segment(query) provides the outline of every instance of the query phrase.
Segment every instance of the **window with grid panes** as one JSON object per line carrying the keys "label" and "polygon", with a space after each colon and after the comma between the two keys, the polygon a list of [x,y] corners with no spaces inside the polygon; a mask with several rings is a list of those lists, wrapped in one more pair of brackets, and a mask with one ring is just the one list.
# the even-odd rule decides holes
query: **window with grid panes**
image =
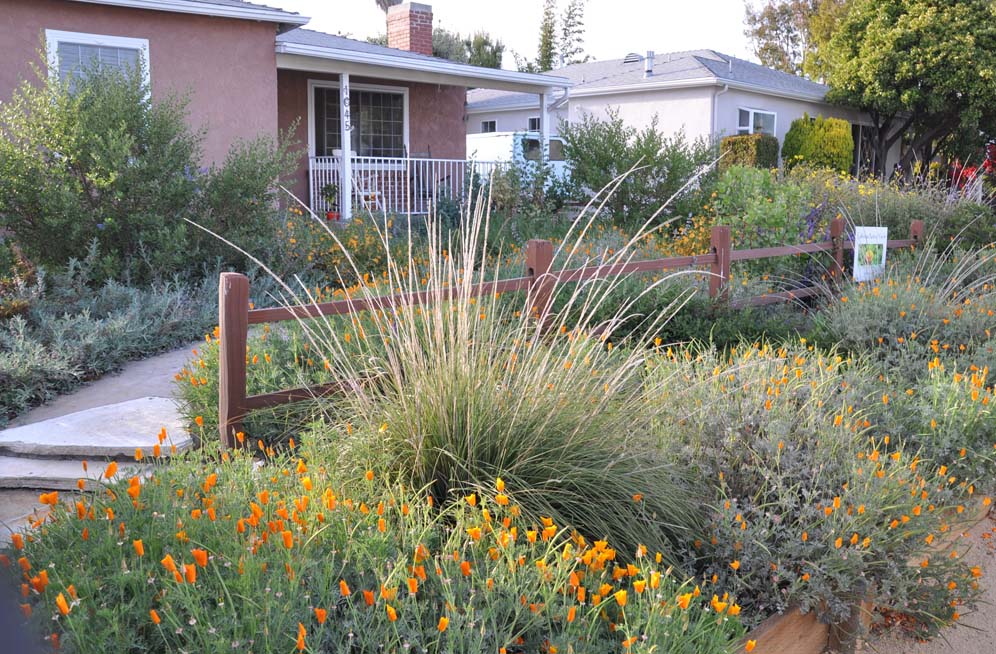
{"label": "window with grid panes", "polygon": [[[350,92],[350,111],[352,124],[351,137],[351,151],[361,156],[380,157],[405,157],[404,110],[404,95],[400,93],[354,89]],[[340,92],[339,88],[315,87],[314,92],[315,142],[315,156],[331,156],[334,150],[341,149]]]}

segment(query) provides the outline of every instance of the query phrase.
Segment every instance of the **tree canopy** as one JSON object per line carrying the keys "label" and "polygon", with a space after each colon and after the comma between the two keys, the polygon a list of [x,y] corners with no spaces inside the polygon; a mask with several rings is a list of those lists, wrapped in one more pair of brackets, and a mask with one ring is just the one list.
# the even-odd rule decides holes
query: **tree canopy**
{"label": "tree canopy", "polygon": [[821,80],[825,75],[825,64],[821,52],[832,35],[839,21],[853,0],[767,0],[757,8],[747,3],[747,29],[745,33],[753,42],[755,54],[763,65],[789,73]]}
{"label": "tree canopy", "polygon": [[[501,68],[505,46],[501,41],[493,39],[488,33],[481,31],[469,37],[464,37],[458,33],[439,27],[434,27],[432,39],[434,56],[461,63],[490,68]],[[367,42],[386,46],[388,42],[385,33],[367,38]]]}
{"label": "tree canopy", "polygon": [[559,66],[587,61],[591,58],[584,53],[584,11],[586,0],[568,0],[564,10],[558,21],[557,12],[557,0],[544,0],[543,13],[539,28],[539,35],[536,60],[530,60],[514,53],[517,66],[521,72],[547,72]]}
{"label": "tree canopy", "polygon": [[831,88],[827,99],[866,111],[874,122],[873,139],[878,154],[877,173],[884,174],[885,153],[911,129],[912,141],[900,164],[906,170],[915,158],[930,160],[945,141],[960,133],[978,133],[994,117],[996,101],[996,13],[992,0],[854,0],[824,50],[827,67],[827,81]]}

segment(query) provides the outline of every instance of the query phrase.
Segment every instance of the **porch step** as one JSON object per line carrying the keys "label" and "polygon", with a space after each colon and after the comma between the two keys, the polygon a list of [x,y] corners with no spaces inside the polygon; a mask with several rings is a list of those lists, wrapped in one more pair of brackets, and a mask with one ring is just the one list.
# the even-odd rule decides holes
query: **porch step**
{"label": "porch step", "polygon": [[169,444],[176,445],[178,452],[191,447],[193,442],[185,428],[174,401],[168,398],[146,397],[98,407],[22,426],[0,431],[0,456],[51,459],[77,458],[72,487],[82,471],[78,460],[89,459],[99,461],[104,459],[133,460],[136,449],[141,449],[146,456],[150,456],[161,429],[166,428],[168,439],[163,448],[165,454],[169,453]]}

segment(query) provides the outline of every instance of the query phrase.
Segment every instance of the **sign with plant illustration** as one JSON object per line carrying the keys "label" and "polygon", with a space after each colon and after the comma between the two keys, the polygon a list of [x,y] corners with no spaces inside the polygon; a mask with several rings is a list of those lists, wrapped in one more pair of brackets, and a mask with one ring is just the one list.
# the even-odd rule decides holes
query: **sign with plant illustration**
{"label": "sign with plant illustration", "polygon": [[888,227],[871,227],[859,226],[855,228],[854,249],[855,256],[853,273],[855,281],[868,281],[884,274],[887,249]]}

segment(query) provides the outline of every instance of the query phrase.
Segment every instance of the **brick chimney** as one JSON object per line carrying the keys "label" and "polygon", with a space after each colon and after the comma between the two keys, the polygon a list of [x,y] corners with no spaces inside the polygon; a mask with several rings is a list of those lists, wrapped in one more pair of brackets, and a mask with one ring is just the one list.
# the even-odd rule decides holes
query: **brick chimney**
{"label": "brick chimney", "polygon": [[392,6],[388,9],[387,18],[387,42],[390,47],[432,56],[432,23],[433,17],[431,5],[405,1],[401,4]]}

